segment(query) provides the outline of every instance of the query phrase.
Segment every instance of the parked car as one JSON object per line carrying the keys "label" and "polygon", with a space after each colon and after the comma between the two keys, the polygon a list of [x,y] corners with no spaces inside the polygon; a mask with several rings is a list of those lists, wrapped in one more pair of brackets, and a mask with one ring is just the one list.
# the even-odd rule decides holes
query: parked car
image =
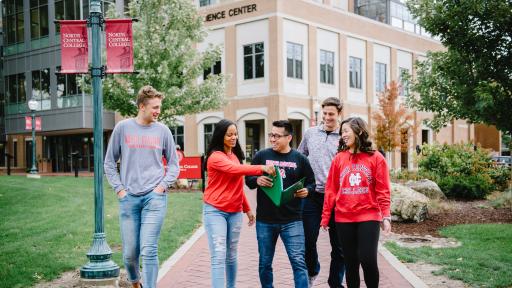
{"label": "parked car", "polygon": [[505,166],[512,167],[512,157],[510,156],[493,156],[492,159],[497,165],[502,166],[502,165]]}

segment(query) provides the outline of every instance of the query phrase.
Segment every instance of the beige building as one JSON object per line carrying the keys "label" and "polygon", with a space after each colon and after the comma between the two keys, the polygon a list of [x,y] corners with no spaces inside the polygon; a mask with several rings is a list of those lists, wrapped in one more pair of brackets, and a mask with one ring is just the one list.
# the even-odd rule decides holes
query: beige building
{"label": "beige building", "polygon": [[[187,156],[203,154],[213,131],[214,124],[223,118],[233,119],[238,124],[241,144],[249,159],[258,151],[268,146],[267,134],[273,120],[290,119],[296,131],[292,146],[297,147],[305,130],[318,122],[319,102],[328,97],[339,97],[344,103],[343,117],[360,116],[373,128],[371,113],[378,109],[377,96],[391,80],[399,81],[403,71],[415,75],[413,63],[424,58],[427,52],[444,49],[440,42],[428,35],[412,18],[401,0],[191,0],[195,3],[209,31],[205,42],[197,45],[197,49],[204,50],[210,44],[222,45],[223,51],[222,58],[207,72],[228,74],[230,78],[226,88],[227,105],[222,110],[178,117],[178,126],[171,127],[177,143],[184,149]],[[0,103],[0,156],[6,153],[14,157],[9,162],[15,171],[21,172],[31,166],[32,153],[30,131],[24,129],[24,117],[30,115],[26,103],[29,98],[40,99],[42,109],[37,114],[43,118],[42,131],[36,135],[38,167],[41,172],[72,172],[71,153],[78,153],[81,157],[78,163],[80,171],[93,171],[92,105],[91,97],[79,89],[74,76],[55,76],[59,64],[59,42],[53,22],[41,20],[41,26],[25,20],[23,30],[8,30],[5,37],[3,65],[0,65]],[[437,134],[421,124],[423,119],[431,117],[428,113],[413,112],[418,129],[403,135],[403,149],[393,153],[391,166],[412,168],[416,145],[435,142],[448,143],[472,142],[500,152],[500,137],[496,129],[482,125],[471,125],[462,120],[454,121]],[[105,145],[115,123],[121,118],[105,110],[104,117]],[[4,21],[13,15],[22,15],[31,8],[32,2],[22,5],[2,16]],[[50,0],[42,7],[53,13],[60,13],[62,1]],[[80,13],[61,15],[63,19],[79,19],[87,16],[88,6],[86,0]],[[5,157],[0,157],[0,173],[5,172],[7,162]],[[121,10],[128,1],[116,0]],[[35,33],[40,30],[46,35]]]}
{"label": "beige building", "polygon": [[[204,17],[209,32],[205,41],[197,46],[202,51],[210,44],[223,46],[222,60],[211,68],[212,73],[223,73],[231,76],[225,92],[229,103],[223,110],[182,117],[180,121],[184,127],[183,142],[186,155],[197,155],[204,152],[215,123],[224,117],[233,120],[238,124],[241,144],[250,160],[255,151],[268,147],[267,133],[273,120],[288,119],[294,123],[296,133],[293,144],[296,148],[305,129],[316,123],[320,102],[327,97],[339,97],[344,103],[343,117],[358,116],[365,119],[373,129],[371,114],[377,109],[378,95],[391,80],[400,81],[400,73],[407,72],[415,77],[414,62],[423,58],[428,51],[443,50],[443,46],[416,24],[401,1],[313,0],[254,0],[248,1],[196,0],[200,14]],[[431,142],[448,143],[473,142],[478,139],[487,147],[499,151],[499,133],[494,129],[472,125],[462,120],[456,120],[437,133],[419,123],[417,131],[409,131],[403,138],[405,149],[393,152],[392,163],[393,168],[412,168],[416,145]],[[414,112],[414,122],[421,123],[423,119],[431,117],[429,113]]]}

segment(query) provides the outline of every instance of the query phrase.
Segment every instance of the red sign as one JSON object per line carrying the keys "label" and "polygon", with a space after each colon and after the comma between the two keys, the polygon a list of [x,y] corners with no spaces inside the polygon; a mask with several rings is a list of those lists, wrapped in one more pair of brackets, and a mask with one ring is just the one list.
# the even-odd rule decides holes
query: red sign
{"label": "red sign", "polygon": [[87,28],[85,20],[60,20],[61,54],[61,69],[60,73],[76,74],[77,73],[88,73],[88,47]]}
{"label": "red sign", "polygon": [[180,167],[180,173],[178,179],[201,179],[201,167],[202,169],[201,157],[183,157],[180,161],[179,163]]}
{"label": "red sign", "polygon": [[106,25],[106,37],[107,73],[131,73],[134,71],[133,56],[133,47],[132,24],[132,19],[108,19],[105,21]]}
{"label": "red sign", "polygon": [[[28,130],[32,130],[32,117],[30,116],[25,116],[25,129]],[[41,125],[42,125],[42,121],[41,117],[35,117],[35,129],[36,131],[40,131],[42,130]]]}

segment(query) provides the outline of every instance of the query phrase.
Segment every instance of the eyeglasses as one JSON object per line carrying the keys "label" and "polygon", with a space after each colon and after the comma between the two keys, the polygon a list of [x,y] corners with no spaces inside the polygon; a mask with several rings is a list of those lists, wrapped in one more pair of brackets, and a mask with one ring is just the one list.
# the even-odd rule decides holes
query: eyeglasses
{"label": "eyeglasses", "polygon": [[283,137],[290,135],[290,134],[281,135],[279,134],[268,133],[268,137],[271,138],[276,138],[274,139],[278,140]]}

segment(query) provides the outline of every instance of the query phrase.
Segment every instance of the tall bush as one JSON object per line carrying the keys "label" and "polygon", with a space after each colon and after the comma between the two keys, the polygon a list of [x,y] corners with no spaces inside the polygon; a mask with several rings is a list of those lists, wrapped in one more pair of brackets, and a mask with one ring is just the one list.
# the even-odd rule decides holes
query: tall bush
{"label": "tall bush", "polygon": [[424,176],[438,183],[439,186],[448,197],[456,198],[473,199],[483,198],[492,191],[496,189],[500,189],[505,186],[510,177],[510,173],[504,173],[507,171],[493,165],[491,157],[487,151],[471,144],[442,145],[438,144],[432,145],[424,145],[418,160],[419,171],[420,175]]}

